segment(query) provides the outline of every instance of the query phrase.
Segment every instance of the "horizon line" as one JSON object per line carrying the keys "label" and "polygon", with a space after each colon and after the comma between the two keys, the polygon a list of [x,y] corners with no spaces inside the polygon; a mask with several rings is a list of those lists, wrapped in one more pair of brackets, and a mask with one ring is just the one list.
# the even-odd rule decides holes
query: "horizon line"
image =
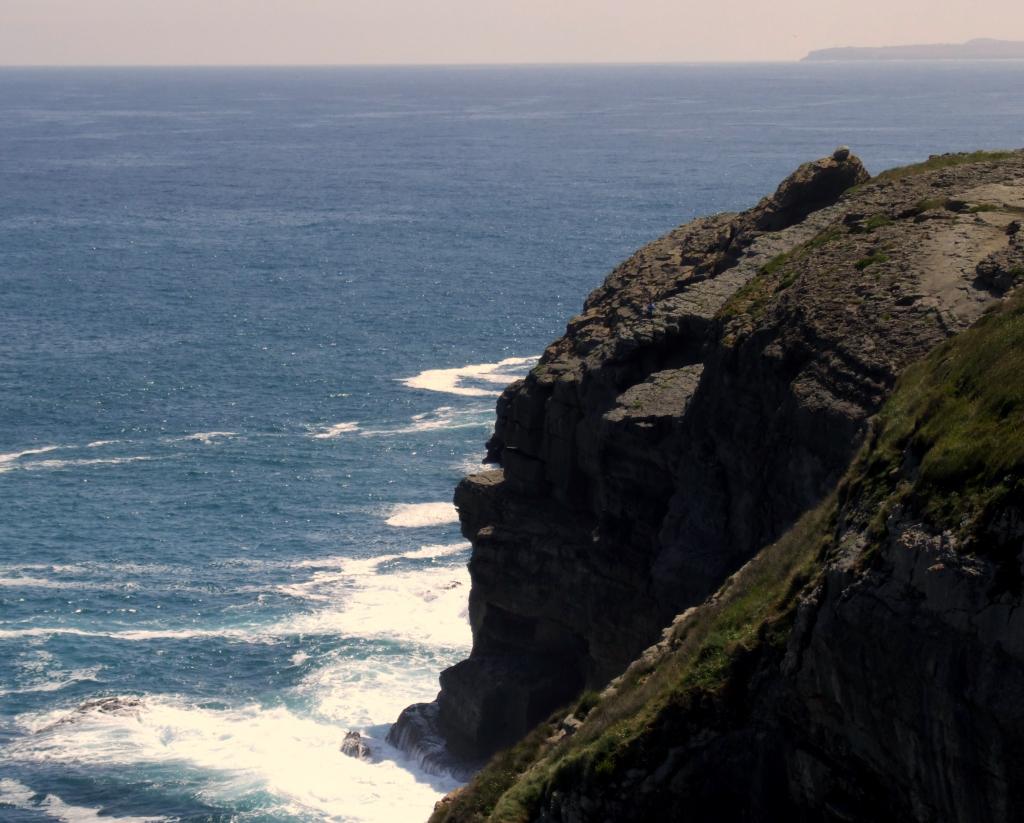
{"label": "horizon line", "polygon": [[461,68],[544,67],[561,66],[570,67],[593,66],[656,66],[789,64],[802,62],[803,58],[750,59],[749,60],[731,59],[660,61],[519,61],[497,62],[407,62],[319,63],[67,63],[0,63],[0,69],[118,69],[123,68],[146,69],[181,68],[199,69],[220,68],[241,68],[264,69],[287,68]]}

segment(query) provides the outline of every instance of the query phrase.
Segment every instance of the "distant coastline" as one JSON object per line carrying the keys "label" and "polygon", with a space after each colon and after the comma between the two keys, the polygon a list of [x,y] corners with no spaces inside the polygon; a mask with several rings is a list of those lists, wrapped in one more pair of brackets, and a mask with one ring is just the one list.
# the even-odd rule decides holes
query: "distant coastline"
{"label": "distant coastline", "polygon": [[847,47],[831,48],[812,51],[803,58],[802,62],[839,61],[925,60],[1024,59],[1024,42],[990,39],[975,39],[962,44],[933,44],[878,47]]}

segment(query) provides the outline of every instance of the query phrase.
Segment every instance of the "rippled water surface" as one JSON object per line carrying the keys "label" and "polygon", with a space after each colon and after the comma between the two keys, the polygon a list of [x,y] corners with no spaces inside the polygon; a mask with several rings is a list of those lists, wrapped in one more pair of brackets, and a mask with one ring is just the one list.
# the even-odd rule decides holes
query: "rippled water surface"
{"label": "rippled water surface", "polygon": [[[939,151],[1019,145],[1024,107],[1024,63],[958,65],[252,70],[0,70],[0,821],[399,821],[423,819],[453,779],[426,773],[383,742],[389,724],[405,704],[434,697],[437,673],[469,650],[467,551],[449,501],[457,478],[478,466],[499,388],[525,371],[607,271],[639,244],[697,214],[749,206],[799,163],[849,142],[874,171]],[[356,762],[337,751],[349,728],[369,735],[378,762]]]}

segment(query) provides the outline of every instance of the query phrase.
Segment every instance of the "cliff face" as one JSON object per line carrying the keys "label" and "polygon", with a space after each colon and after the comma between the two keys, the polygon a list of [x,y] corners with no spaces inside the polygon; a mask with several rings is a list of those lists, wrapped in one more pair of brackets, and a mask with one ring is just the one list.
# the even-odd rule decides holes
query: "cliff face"
{"label": "cliff face", "polygon": [[819,821],[1019,821],[1024,793],[1024,620],[1021,613],[1024,533],[1024,298],[1021,293],[907,372],[872,426],[866,445],[836,492],[728,580],[712,599],[680,615],[653,646],[600,696],[587,696],[564,719],[549,719],[512,750],[497,757],[468,788],[439,804],[434,820],[441,821]]}
{"label": "cliff face", "polygon": [[[487,451],[501,468],[463,480],[455,494],[464,532],[473,543],[471,609],[474,638],[472,657],[443,673],[438,702],[408,709],[395,727],[393,739],[423,748],[443,741],[462,758],[482,757],[519,739],[551,711],[585,689],[602,688],[654,641],[675,616],[703,601],[757,552],[777,539],[836,485],[903,368],[975,321],[1014,285],[1024,261],[1015,221],[1024,211],[1024,153],[946,157],[868,180],[859,160],[843,153],[803,167],[751,211],[699,219],[648,245],[614,271],[524,381],[511,385],[498,402],[498,421]],[[753,751],[746,740],[737,742],[738,753]]]}

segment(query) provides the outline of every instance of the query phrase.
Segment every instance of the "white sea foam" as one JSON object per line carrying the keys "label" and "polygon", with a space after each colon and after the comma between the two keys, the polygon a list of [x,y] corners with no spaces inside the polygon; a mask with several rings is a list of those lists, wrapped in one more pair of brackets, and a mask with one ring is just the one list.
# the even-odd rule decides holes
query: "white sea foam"
{"label": "white sea foam", "polygon": [[[408,551],[361,558],[335,556],[288,562],[284,566],[309,576],[284,588],[319,608],[270,625],[215,629],[89,631],[76,628],[29,628],[0,630],[0,637],[59,632],[134,640],[165,638],[227,637],[249,642],[323,633],[383,642],[366,648],[364,659],[353,659],[346,648],[320,653],[291,692],[312,711],[308,716],[288,708],[249,705],[224,709],[196,706],[174,696],[151,696],[125,705],[124,711],[63,709],[23,715],[16,719],[26,732],[4,749],[8,762],[117,766],[158,765],[204,772],[203,798],[212,804],[250,802],[264,814],[310,819],[383,823],[426,814],[439,796],[459,785],[453,778],[432,776],[420,770],[413,760],[384,742],[387,726],[407,704],[431,699],[437,690],[437,672],[468,653],[471,639],[467,612],[468,572],[456,559],[470,548],[467,542],[422,545]],[[85,671],[43,674],[51,664],[31,651],[27,663],[45,690],[99,674]],[[377,761],[370,763],[348,758],[338,751],[346,730],[363,729]],[[309,663],[310,653],[299,649],[290,656],[292,666]],[[389,641],[408,641],[410,649],[398,655]],[[94,823],[91,816],[72,823]]]}
{"label": "white sea foam", "polygon": [[470,475],[492,470],[495,468],[493,465],[481,462],[480,458],[470,458],[456,464],[452,468],[457,471],[460,475]]}
{"label": "white sea foam", "polygon": [[387,639],[434,647],[468,649],[471,640],[468,619],[469,576],[465,566],[432,566],[428,568],[380,573],[379,568],[383,563],[399,559],[403,555],[390,555],[374,559],[349,561],[336,571],[316,572],[309,581],[281,586],[280,592],[302,599],[332,604],[329,608],[291,617],[268,629],[275,636],[332,634],[350,637]]}
{"label": "white sea foam", "polygon": [[308,635],[331,634],[352,637],[389,639],[449,648],[468,648],[470,636],[467,608],[469,588],[468,572],[464,570],[433,569],[428,572],[383,574],[381,584],[364,587],[355,592],[341,611],[331,609],[293,617],[275,631],[279,634]]}
{"label": "white sea foam", "polygon": [[11,779],[0,779],[0,803],[27,811],[41,812],[63,823],[154,823],[168,819],[161,817],[119,817],[99,814],[103,810],[70,805],[54,795],[45,795],[42,800],[35,801],[38,793],[18,781]]}
{"label": "white sea foam", "polygon": [[[221,639],[242,642],[273,642],[285,637],[331,634],[353,637],[384,638],[437,647],[468,649],[470,639],[467,610],[469,576],[464,566],[432,565],[424,569],[382,572],[382,565],[403,559],[443,559],[468,550],[468,542],[449,544],[428,544],[407,553],[361,558],[332,557],[289,564],[294,567],[316,569],[309,579],[276,586],[277,592],[307,601],[326,604],[322,610],[294,615],[276,623],[204,628],[86,628],[71,626],[0,627],[0,639],[23,639],[61,635],[138,642],[165,640]],[[11,585],[26,585],[26,578],[11,578]],[[41,580],[47,586],[53,581]]]}
{"label": "white sea foam", "polygon": [[430,503],[402,504],[394,506],[385,522],[388,526],[406,528],[416,528],[458,522],[458,511],[451,502],[432,502]]}
{"label": "white sea foam", "polygon": [[420,653],[396,655],[383,653],[373,654],[361,665],[357,665],[340,650],[312,668],[296,688],[297,693],[311,701],[316,718],[352,728],[366,728],[393,722],[408,705],[433,700],[438,689],[438,672],[460,659],[465,653],[448,652],[444,654]]}
{"label": "white sea foam", "polygon": [[98,448],[119,443],[121,441],[115,440],[96,440],[98,441],[93,441],[87,444],[87,448]]}
{"label": "white sea foam", "polygon": [[0,473],[8,472],[17,467],[18,463],[22,458],[54,451],[60,448],[60,446],[53,445],[23,450],[18,452],[0,453]]}
{"label": "white sea foam", "polygon": [[53,588],[58,586],[59,582],[48,579],[25,576],[23,577],[0,577],[0,588],[34,587],[35,588]]}
{"label": "white sea foam", "polygon": [[152,456],[141,455],[128,457],[106,458],[75,459],[57,460],[51,459],[34,461],[22,464],[18,467],[24,470],[50,470],[77,467],[105,465],[118,465],[150,461],[158,459]]}
{"label": "white sea foam", "polygon": [[178,439],[189,441],[197,441],[209,445],[213,444],[215,440],[229,438],[237,436],[237,432],[221,431],[211,431],[209,432],[200,432],[191,434]]}
{"label": "white sea foam", "polygon": [[27,575],[7,576],[0,577],[0,588],[38,588],[72,590],[113,590],[122,591],[138,587],[137,584],[120,580],[115,581],[87,580],[69,580],[57,578],[45,578]]}
{"label": "white sea foam", "polygon": [[537,357],[512,357],[495,363],[473,364],[455,368],[425,370],[414,376],[400,380],[405,386],[412,388],[471,397],[491,397],[499,395],[500,391],[480,386],[462,385],[466,382],[505,385],[521,377],[526,367],[536,363]]}
{"label": "white sea foam", "polygon": [[92,630],[66,626],[36,627],[16,629],[8,628],[0,629],[0,639],[7,639],[41,637],[60,635],[76,636],[92,638],[106,638],[130,641],[141,641],[165,639],[223,638],[245,640],[257,639],[256,629],[230,628],[203,630],[198,629],[124,630],[106,630],[98,629]]}
{"label": "white sea foam", "polygon": [[378,739],[370,741],[381,762],[371,763],[347,757],[338,750],[347,727],[298,715],[284,707],[266,708],[250,705],[220,710],[196,707],[176,697],[150,698],[124,712],[58,712],[19,718],[23,725],[36,732],[18,739],[8,750],[10,760],[82,766],[151,764],[186,765],[212,774],[203,794],[214,802],[272,793],[281,805],[302,816],[316,815],[318,819],[381,823],[409,819],[410,809],[428,810],[440,794],[455,787],[458,783],[415,773],[401,755]]}
{"label": "white sea foam", "polygon": [[[103,666],[98,665],[92,667],[68,671],[59,670],[46,672],[45,678],[19,688],[0,692],[0,696],[15,694],[25,694],[57,691],[75,683],[94,681],[99,673],[103,670]],[[33,670],[26,667],[28,671]]]}
{"label": "white sea foam", "polygon": [[350,433],[359,430],[359,423],[355,421],[339,422],[333,425],[317,429],[311,436],[315,439],[334,439],[346,433]]}
{"label": "white sea foam", "polygon": [[419,549],[403,554],[401,557],[413,559],[427,559],[452,556],[463,552],[470,548],[471,544],[467,541],[463,541],[451,544],[428,544],[424,545]]}
{"label": "white sea foam", "polygon": [[494,410],[489,406],[481,406],[465,409],[458,409],[448,406],[442,406],[430,412],[414,415],[408,424],[386,428],[368,429],[359,431],[362,436],[375,437],[418,433],[439,430],[454,430],[466,428],[479,428],[491,425]]}

